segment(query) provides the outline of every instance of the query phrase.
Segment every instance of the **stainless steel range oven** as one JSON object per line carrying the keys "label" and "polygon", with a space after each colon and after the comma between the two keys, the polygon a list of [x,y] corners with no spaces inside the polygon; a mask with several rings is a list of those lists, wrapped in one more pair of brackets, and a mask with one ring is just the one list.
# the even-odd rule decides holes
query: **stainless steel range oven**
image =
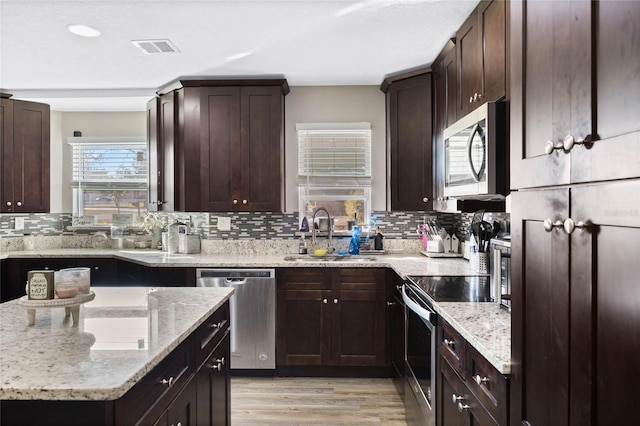
{"label": "stainless steel range oven", "polygon": [[435,426],[435,384],[436,370],[435,366],[436,354],[435,332],[436,320],[436,315],[410,284],[404,284],[403,289],[403,300],[405,304],[405,330],[406,334],[405,369],[405,401],[406,417],[408,425],[416,425]]}
{"label": "stainless steel range oven", "polygon": [[440,276],[410,277],[403,286],[403,300],[405,304],[405,331],[406,335],[405,356],[405,408],[408,425],[434,426],[436,418],[436,396],[437,382],[436,359],[437,355],[436,332],[437,316],[433,308],[433,303],[446,301],[463,302],[491,302],[489,275],[480,276]]}

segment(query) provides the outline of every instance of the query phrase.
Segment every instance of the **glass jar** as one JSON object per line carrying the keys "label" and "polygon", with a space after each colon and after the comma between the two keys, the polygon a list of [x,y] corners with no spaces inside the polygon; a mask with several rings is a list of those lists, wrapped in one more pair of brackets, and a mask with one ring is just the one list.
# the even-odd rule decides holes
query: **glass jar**
{"label": "glass jar", "polygon": [[92,236],[91,240],[92,246],[95,249],[105,249],[110,248],[110,242],[105,232],[97,232]]}
{"label": "glass jar", "polygon": [[78,285],[76,281],[68,280],[60,280],[55,282],[55,293],[58,298],[63,299],[72,298],[76,296],[78,292]]}

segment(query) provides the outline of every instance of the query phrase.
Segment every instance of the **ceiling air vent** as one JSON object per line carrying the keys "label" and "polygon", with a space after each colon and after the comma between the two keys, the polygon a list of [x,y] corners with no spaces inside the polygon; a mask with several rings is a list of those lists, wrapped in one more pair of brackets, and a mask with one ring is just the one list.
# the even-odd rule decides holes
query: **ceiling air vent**
{"label": "ceiling air vent", "polygon": [[168,39],[159,39],[155,40],[133,40],[132,43],[142,51],[147,54],[179,53],[179,49]]}

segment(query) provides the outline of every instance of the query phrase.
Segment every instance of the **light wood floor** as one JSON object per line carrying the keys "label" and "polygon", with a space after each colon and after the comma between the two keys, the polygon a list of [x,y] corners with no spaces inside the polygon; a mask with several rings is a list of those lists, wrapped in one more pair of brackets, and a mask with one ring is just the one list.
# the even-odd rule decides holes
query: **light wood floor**
{"label": "light wood floor", "polygon": [[231,420],[233,426],[254,425],[371,425],[406,426],[404,407],[391,379],[316,378],[243,377],[231,377]]}

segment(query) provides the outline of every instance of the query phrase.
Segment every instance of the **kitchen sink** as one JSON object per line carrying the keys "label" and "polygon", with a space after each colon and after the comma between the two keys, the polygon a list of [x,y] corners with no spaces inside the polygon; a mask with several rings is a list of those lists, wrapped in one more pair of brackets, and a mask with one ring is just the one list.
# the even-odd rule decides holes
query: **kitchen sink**
{"label": "kitchen sink", "polygon": [[334,255],[318,256],[302,255],[300,256],[285,256],[283,260],[290,262],[356,262],[371,262],[377,259],[369,257],[351,256]]}

